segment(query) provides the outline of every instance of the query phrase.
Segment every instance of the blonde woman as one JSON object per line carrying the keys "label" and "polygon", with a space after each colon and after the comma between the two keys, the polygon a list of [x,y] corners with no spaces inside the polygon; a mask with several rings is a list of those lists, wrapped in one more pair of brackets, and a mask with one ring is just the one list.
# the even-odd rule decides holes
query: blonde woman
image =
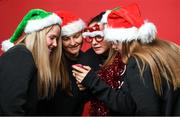
{"label": "blonde woman", "polygon": [[53,96],[56,90],[57,85],[61,82],[62,86],[66,91],[70,88],[67,86],[68,80],[66,80],[66,73],[63,67],[63,63],[61,59],[62,49],[62,42],[60,38],[61,27],[60,29],[61,20],[56,14],[39,9],[31,9],[25,16],[18,26],[16,30],[9,40],[5,40],[2,44],[2,48],[5,52],[0,58],[0,96],[1,94],[0,101],[0,115],[36,115],[36,107],[38,98],[42,98],[49,97]]}
{"label": "blonde woman", "polygon": [[156,28],[154,24],[150,22],[144,22],[141,17],[140,12],[136,4],[131,5],[126,7],[122,7],[118,10],[112,11],[107,17],[107,24],[104,33],[105,39],[112,42],[112,47],[122,55],[122,60],[126,65],[126,70],[124,76],[124,82],[120,89],[115,90],[109,87],[95,75],[90,70],[91,68],[87,66],[82,66],[85,68],[83,69],[79,67],[73,66],[74,70],[74,75],[78,81],[91,90],[92,93],[98,97],[101,101],[105,102],[108,107],[116,111],[121,115],[167,115],[165,116],[174,115],[180,115],[180,62],[180,47],[176,44],[158,39],[156,35]]}

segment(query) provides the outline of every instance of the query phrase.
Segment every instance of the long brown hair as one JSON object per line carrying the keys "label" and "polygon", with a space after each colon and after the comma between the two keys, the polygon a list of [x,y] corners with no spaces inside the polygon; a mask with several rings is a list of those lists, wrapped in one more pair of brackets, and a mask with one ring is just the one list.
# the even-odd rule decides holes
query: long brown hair
{"label": "long brown hair", "polygon": [[[160,95],[163,93],[162,90],[162,78],[164,78],[167,82],[168,80],[168,84],[171,83],[174,89],[174,90],[180,86],[180,46],[177,45],[171,42],[168,42],[163,40],[155,39],[152,43],[146,44],[142,44],[138,41],[133,41],[129,43],[124,42],[123,44],[122,42],[122,61],[127,64],[130,57],[134,57],[136,60],[137,61],[141,76],[142,75],[143,75],[145,67],[148,65],[150,67],[152,75],[154,87],[157,93]],[[142,63],[141,65],[139,64]]]}
{"label": "long brown hair", "polygon": [[108,57],[103,64],[102,67],[105,67],[111,64],[115,58],[118,53],[118,52],[111,48],[110,48],[108,53]]}
{"label": "long brown hair", "polygon": [[52,26],[50,26],[40,31],[31,33],[26,35],[25,35],[24,39],[29,43],[25,43],[26,47],[31,51],[35,62],[38,70],[38,95],[41,97],[53,96],[59,83],[64,87],[62,88],[68,90],[69,88],[69,81],[67,77],[67,73],[65,69],[64,68],[64,63],[62,59],[62,41],[59,36],[59,38],[57,46],[51,54],[49,58],[49,55],[48,50],[46,42],[46,36],[49,31],[54,27]]}

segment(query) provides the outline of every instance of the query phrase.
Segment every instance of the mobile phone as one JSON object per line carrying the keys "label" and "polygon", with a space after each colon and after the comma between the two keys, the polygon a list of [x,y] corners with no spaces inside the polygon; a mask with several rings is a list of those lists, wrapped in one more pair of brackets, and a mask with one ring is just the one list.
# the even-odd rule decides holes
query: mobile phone
{"label": "mobile phone", "polygon": [[74,64],[75,66],[83,68],[83,65],[81,64]]}

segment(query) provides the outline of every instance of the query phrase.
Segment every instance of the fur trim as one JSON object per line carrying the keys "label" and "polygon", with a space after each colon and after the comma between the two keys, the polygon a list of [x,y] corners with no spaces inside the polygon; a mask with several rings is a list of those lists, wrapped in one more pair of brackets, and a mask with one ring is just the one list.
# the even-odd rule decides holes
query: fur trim
{"label": "fur trim", "polygon": [[65,36],[69,36],[80,31],[84,29],[85,27],[86,26],[84,21],[80,19],[79,20],[69,23],[68,24],[63,26],[62,29],[62,36],[67,35]]}
{"label": "fur trim", "polygon": [[112,10],[107,10],[103,16],[102,17],[101,21],[99,22],[103,23],[107,23],[107,19],[109,18],[107,18],[109,14],[110,14]]}
{"label": "fur trim", "polygon": [[157,33],[157,31],[156,27],[153,23],[145,21],[145,22],[139,29],[137,38],[141,40],[142,43],[148,43],[152,42],[155,38]]}
{"label": "fur trim", "polygon": [[152,23],[148,22],[145,22],[139,29],[135,27],[129,28],[110,28],[108,27],[104,29],[104,32],[105,40],[110,41],[114,41],[125,42],[125,41],[129,42],[133,40],[139,40],[143,43],[149,43],[153,41],[155,39],[157,32],[156,26]]}
{"label": "fur trim", "polygon": [[14,43],[10,42],[10,40],[6,40],[2,42],[2,46],[1,50],[4,52],[5,52],[9,49],[14,46]]}
{"label": "fur trim", "polygon": [[127,41],[131,41],[135,39],[137,39],[137,37],[138,29],[136,27],[128,28],[114,28],[108,27],[104,29],[104,36],[105,40],[110,41],[117,41],[122,42]]}
{"label": "fur trim", "polygon": [[91,32],[86,32],[82,33],[82,35],[84,38],[88,36],[90,37],[94,37],[98,35],[102,36],[103,38],[104,36],[104,35],[103,31],[95,31]]}
{"label": "fur trim", "polygon": [[27,25],[26,26],[24,31],[25,33],[29,33],[40,30],[51,25],[56,24],[61,24],[62,22],[62,20],[55,14],[53,13],[47,17],[43,19],[36,20],[32,20],[28,21]]}

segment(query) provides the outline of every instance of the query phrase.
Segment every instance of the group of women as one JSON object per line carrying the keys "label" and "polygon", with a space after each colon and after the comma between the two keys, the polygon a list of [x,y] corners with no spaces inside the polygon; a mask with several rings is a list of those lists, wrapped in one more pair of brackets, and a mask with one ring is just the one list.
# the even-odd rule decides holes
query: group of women
{"label": "group of women", "polygon": [[[106,11],[99,14],[90,20],[87,26],[83,20],[69,12],[63,11],[48,12],[41,9],[32,9],[26,14],[9,40],[3,41],[2,46],[3,53],[0,58],[0,115],[82,115],[84,103],[90,101],[90,105],[89,116],[137,115],[180,115],[180,50],[179,45],[158,38],[156,26],[150,22],[144,21],[141,15],[137,4],[132,4],[127,6],[121,6],[115,9]],[[91,48],[85,52],[81,51],[83,40],[91,44]]]}

